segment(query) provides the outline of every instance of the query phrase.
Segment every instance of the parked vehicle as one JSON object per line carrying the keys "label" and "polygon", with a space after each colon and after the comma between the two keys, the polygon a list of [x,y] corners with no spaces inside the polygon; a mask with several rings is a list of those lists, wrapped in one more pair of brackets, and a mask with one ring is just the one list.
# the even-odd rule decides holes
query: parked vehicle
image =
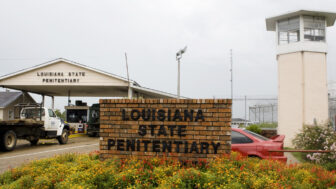
{"label": "parked vehicle", "polygon": [[285,162],[287,161],[287,157],[286,156],[285,157],[283,152],[268,152],[271,150],[283,150],[284,140],[285,136],[284,135],[280,135],[276,136],[271,139],[267,138],[255,133],[248,130],[239,129],[235,128],[232,128],[231,137],[231,147],[232,151],[236,151],[239,152],[243,155],[251,157],[255,157],[263,159],[270,159],[277,160]]}
{"label": "parked vehicle", "polygon": [[60,144],[66,144],[68,141],[69,130],[69,126],[63,122],[56,115],[52,109],[45,108],[38,105],[24,105],[20,107],[21,111],[20,112],[19,119],[17,119],[6,121],[0,121],[0,149],[3,151],[12,151],[15,147],[18,139],[25,139],[29,141],[32,145],[36,145],[40,139],[50,139],[54,138],[58,139]]}
{"label": "parked vehicle", "polygon": [[70,104],[69,106],[65,106],[66,116],[66,120],[70,126],[71,131],[74,133],[85,133],[86,131],[86,126],[88,121],[89,113],[89,107],[86,102],[82,102],[81,100],[76,100],[76,101],[75,105]]}
{"label": "parked vehicle", "polygon": [[89,120],[88,122],[87,133],[90,137],[99,136],[100,124],[100,118],[99,120],[100,114],[100,109],[99,111],[100,105],[98,104],[93,104],[89,109]]}

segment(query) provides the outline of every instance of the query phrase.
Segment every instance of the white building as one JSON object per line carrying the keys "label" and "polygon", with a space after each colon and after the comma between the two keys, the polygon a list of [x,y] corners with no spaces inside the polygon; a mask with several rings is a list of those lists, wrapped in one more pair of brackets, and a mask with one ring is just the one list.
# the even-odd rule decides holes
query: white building
{"label": "white building", "polygon": [[[52,102],[54,102],[54,97],[60,96],[77,97],[119,97],[126,98],[124,97],[133,98],[176,98],[176,95],[140,86],[136,81],[127,79],[117,75],[83,65],[63,58],[59,58],[33,67],[21,70],[17,72],[0,77],[0,86],[5,88],[30,92],[43,95],[42,102],[44,105],[44,96],[48,96],[52,97]],[[54,103],[52,103],[52,108],[54,108]]]}
{"label": "white building", "polygon": [[278,133],[286,135],[285,145],[292,146],[291,141],[304,125],[325,124],[328,120],[328,98],[327,79],[326,56],[327,51],[326,34],[326,27],[333,25],[336,17],[336,13],[321,12],[301,10],[265,19],[266,23],[267,31],[276,31],[278,71]]}

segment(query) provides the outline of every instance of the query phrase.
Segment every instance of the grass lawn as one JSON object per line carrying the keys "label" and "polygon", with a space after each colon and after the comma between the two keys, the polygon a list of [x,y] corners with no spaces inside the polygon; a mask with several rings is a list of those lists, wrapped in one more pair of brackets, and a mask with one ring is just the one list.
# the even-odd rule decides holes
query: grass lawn
{"label": "grass lawn", "polygon": [[[303,154],[305,157],[307,154],[308,153],[298,152],[290,152],[296,159],[302,163],[304,163],[308,162],[307,160],[303,158]],[[286,147],[283,149],[288,150],[293,150],[295,149]]]}

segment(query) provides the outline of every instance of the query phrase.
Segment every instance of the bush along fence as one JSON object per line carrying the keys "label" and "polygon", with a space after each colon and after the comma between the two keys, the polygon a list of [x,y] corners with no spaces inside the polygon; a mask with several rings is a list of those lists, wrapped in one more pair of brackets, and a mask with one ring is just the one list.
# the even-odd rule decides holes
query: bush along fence
{"label": "bush along fence", "polygon": [[220,154],[230,153],[231,148],[230,144],[231,127],[230,129],[232,100],[218,99],[117,99],[105,99],[100,101],[100,115],[101,119],[100,134],[101,138],[100,145],[100,155],[101,159],[117,157],[122,159],[135,156],[140,159],[146,158],[152,156],[161,156],[174,157],[180,160],[197,161],[201,158],[205,159],[212,158]]}
{"label": "bush along fence", "polygon": [[[293,143],[297,149],[302,149],[312,153],[308,153],[302,154],[302,158],[307,160],[311,162],[320,164],[324,166],[330,170],[336,170],[336,133],[334,129],[331,125],[326,125],[322,126],[304,126],[301,132],[293,139]],[[309,151],[311,150],[318,150],[316,151]]]}

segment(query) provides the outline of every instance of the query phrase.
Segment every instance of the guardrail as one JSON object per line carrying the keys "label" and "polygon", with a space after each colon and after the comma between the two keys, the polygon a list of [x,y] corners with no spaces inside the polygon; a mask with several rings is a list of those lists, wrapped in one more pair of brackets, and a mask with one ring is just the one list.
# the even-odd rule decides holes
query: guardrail
{"label": "guardrail", "polygon": [[269,150],[269,152],[299,152],[314,153],[325,153],[336,152],[336,151],[326,150]]}

